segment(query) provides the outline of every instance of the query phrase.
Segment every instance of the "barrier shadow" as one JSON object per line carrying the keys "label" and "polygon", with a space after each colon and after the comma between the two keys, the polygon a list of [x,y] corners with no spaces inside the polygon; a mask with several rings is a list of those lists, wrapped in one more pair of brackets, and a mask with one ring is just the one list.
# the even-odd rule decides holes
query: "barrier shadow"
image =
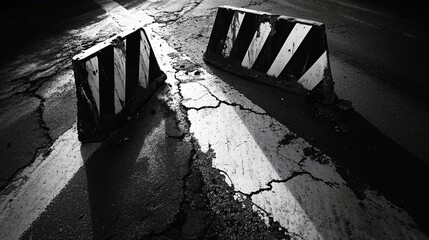
{"label": "barrier shadow", "polygon": [[[295,95],[283,90],[257,82],[246,80],[209,66],[212,73],[266,111],[268,115],[277,120],[295,133],[330,157],[335,165],[336,170],[346,182],[346,186],[336,189],[323,186],[322,193],[332,194],[330,203],[340,205],[340,209],[333,209],[320,200],[327,196],[315,194],[312,190],[321,189],[320,181],[307,181],[304,175],[294,178],[293,182],[286,182],[288,190],[300,204],[302,209],[323,238],[330,239],[337,233],[327,228],[326,223],[332,221],[331,217],[338,217],[349,214],[353,218],[364,221],[366,215],[363,203],[367,197],[366,189],[375,190],[397,206],[408,212],[418,224],[420,229],[427,234],[429,229],[429,207],[427,203],[429,199],[425,193],[429,187],[429,183],[425,177],[429,172],[429,167],[383,134],[357,112],[353,110],[343,111],[312,103],[308,103],[304,97]],[[273,154],[265,148],[266,136],[260,132],[260,128],[242,114],[237,112],[242,121],[269,161],[277,171],[277,175],[282,179],[290,178],[287,169],[279,170],[279,159],[273,158]],[[396,217],[385,212],[385,216],[380,215],[378,228],[385,227],[384,223]],[[338,222],[337,231],[347,233],[350,222]],[[344,196],[350,196],[349,189],[353,191],[357,202],[351,203],[344,202]],[[350,208],[351,204],[362,205],[362,211],[354,211]],[[405,237],[408,232],[396,229],[392,229]],[[376,230],[377,227],[371,227],[378,233],[383,230]],[[366,230],[354,229],[355,233]],[[325,210],[326,216],[320,216]],[[310,152],[309,155],[318,156]],[[308,183],[314,183],[311,187]]]}
{"label": "barrier shadow", "polygon": [[181,141],[179,137],[180,131],[176,129],[175,116],[162,102],[155,97],[152,98],[139,113],[139,117],[131,120],[110,135],[99,150],[92,155],[85,165],[93,235],[93,239],[141,239],[166,228],[173,220],[179,210],[179,206],[182,199],[182,182],[180,181],[188,170],[188,160],[191,148],[190,144]]}

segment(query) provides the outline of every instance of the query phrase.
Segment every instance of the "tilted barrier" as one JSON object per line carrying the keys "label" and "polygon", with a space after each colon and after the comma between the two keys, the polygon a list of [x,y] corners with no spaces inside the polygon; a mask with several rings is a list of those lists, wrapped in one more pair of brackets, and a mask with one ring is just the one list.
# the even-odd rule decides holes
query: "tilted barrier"
{"label": "tilted barrier", "polygon": [[73,57],[73,66],[75,77],[78,119],[77,123],[79,140],[83,142],[90,142],[101,141],[107,137],[115,127],[129,117],[134,115],[144,104],[150,97],[159,85],[163,83],[167,76],[160,69],[147,36],[143,28],[139,28],[125,32],[93,47]]}
{"label": "tilted barrier", "polygon": [[335,99],[334,82],[331,75],[325,26],[321,23],[278,15],[252,10],[227,6],[220,6],[218,10],[208,45],[204,57],[205,61],[227,71],[296,92],[312,95],[317,101],[327,104],[333,103]]}

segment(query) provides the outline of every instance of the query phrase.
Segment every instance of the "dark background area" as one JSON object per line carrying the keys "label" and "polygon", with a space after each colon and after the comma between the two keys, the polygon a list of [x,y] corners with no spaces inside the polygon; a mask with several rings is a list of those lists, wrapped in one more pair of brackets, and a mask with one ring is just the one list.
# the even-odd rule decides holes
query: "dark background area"
{"label": "dark background area", "polygon": [[[6,63],[11,59],[8,57],[15,53],[28,44],[44,34],[56,31],[61,30],[61,22],[65,19],[99,9],[99,6],[92,0],[6,0],[0,2],[0,21],[2,31],[5,33],[1,39],[1,46],[0,50],[3,57],[0,60],[0,64]],[[391,1],[379,0],[356,0],[371,7],[387,9],[394,12],[399,16],[415,21],[423,21],[427,8],[422,0],[395,0]]]}
{"label": "dark background area", "polygon": [[14,55],[27,45],[46,34],[61,30],[61,22],[69,18],[99,9],[99,7],[93,0],[29,0],[8,0],[0,2],[0,21],[2,32],[1,45],[0,52],[2,56],[0,60],[0,65],[10,61],[10,56]]}

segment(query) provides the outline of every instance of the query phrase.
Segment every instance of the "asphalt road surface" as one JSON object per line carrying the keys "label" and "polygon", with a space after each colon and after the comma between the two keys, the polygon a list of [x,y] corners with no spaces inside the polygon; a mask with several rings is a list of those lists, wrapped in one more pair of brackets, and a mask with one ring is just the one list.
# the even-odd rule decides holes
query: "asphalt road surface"
{"label": "asphalt road surface", "polygon": [[[281,238],[326,239],[358,238],[401,239],[405,236],[416,239],[426,239],[429,226],[426,191],[428,183],[429,128],[425,127],[429,119],[427,53],[428,34],[419,18],[375,2],[335,1],[183,1],[113,1],[101,0],[57,3],[29,1],[6,3],[1,17],[2,27],[9,34],[2,42],[4,56],[0,62],[0,116],[2,135],[0,139],[1,228],[3,237],[31,239],[106,239],[174,238],[191,239],[198,237],[277,239]],[[208,66],[201,60],[209,38],[217,7],[224,4],[249,8],[322,22],[326,25],[332,71],[338,96],[353,103],[354,110],[344,112],[307,102],[302,98],[270,86],[241,79]],[[169,79],[137,117],[102,143],[82,145],[76,139],[76,100],[70,57],[118,33],[136,21],[147,25],[153,32],[162,50],[172,48],[168,54],[160,56],[161,68],[168,73]],[[299,153],[299,162],[285,165],[281,163],[290,149]],[[326,198],[323,211],[319,212],[317,198]],[[188,74],[205,80],[193,85]],[[236,130],[232,136],[220,126]],[[264,159],[268,164],[254,162],[250,159]],[[326,156],[321,162],[319,148]]]}

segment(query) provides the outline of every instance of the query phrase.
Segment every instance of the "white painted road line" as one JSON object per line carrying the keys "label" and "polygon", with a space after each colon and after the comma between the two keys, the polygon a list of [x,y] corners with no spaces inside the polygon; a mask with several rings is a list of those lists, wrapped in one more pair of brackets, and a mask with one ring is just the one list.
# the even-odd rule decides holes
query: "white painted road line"
{"label": "white painted road line", "polygon": [[[101,143],[86,144],[82,145],[78,138],[76,124],[56,140],[50,148],[50,152],[48,156],[39,156],[32,165],[28,167],[18,174],[7,187],[0,192],[0,239],[18,239],[45,210],[50,203],[60,192],[67,184],[77,171],[82,167],[84,163],[99,147]],[[130,13],[124,8],[112,1],[100,1],[106,9],[120,15],[116,18],[122,20],[125,28],[129,27],[128,23],[134,26],[141,25],[143,21],[130,18]],[[95,57],[86,63],[87,70],[91,73],[89,82],[94,94],[99,92],[99,82],[98,59]],[[100,111],[100,107],[99,96],[94,96],[97,103],[98,111]]]}
{"label": "white painted road line", "polygon": [[69,181],[85,162],[99,146],[101,144],[89,144],[83,145],[78,141],[76,125],[57,139],[50,149],[51,151],[47,157],[39,156],[32,165],[20,173],[0,194],[0,239],[17,239],[30,227],[32,223],[39,216],[66,185]]}
{"label": "white painted road line", "polygon": [[146,24],[153,22],[153,18],[142,12],[138,14],[133,14],[125,8],[116,2],[112,0],[95,0],[96,3],[100,5],[115,22],[123,30],[127,29],[136,28],[143,26]]}
{"label": "white painted road line", "polygon": [[[174,70],[173,66],[178,60],[190,59],[172,48],[163,39],[152,33],[149,27],[147,33],[159,63],[168,77],[166,81],[171,87],[171,95],[179,98],[173,108],[180,104],[188,108],[188,118],[190,122],[191,132],[198,142],[202,151],[214,150],[216,156],[213,160],[213,166],[225,172],[233,182],[235,190],[251,195],[251,200],[276,220],[293,235],[307,239],[346,239],[350,238],[363,239],[429,239],[416,228],[413,219],[405,212],[374,192],[366,191],[367,199],[360,201],[346,185],[328,156],[324,155],[301,138],[290,132],[288,128],[269,116],[259,107],[221,80],[201,69],[198,76]],[[290,138],[289,143],[282,143],[286,136]],[[270,186],[271,190],[259,191]],[[173,59],[169,56],[180,56]]]}
{"label": "white painted road line", "polygon": [[136,19],[134,15],[130,14],[127,9],[122,6],[116,2],[111,0],[95,0],[95,2],[101,6],[113,19],[122,29],[136,27],[139,23],[138,19]]}
{"label": "white painted road line", "polygon": [[[173,69],[173,64],[177,62],[179,57],[173,59],[169,56],[181,56],[182,59],[190,59],[171,48],[163,39],[149,31],[147,32],[159,62],[168,76],[167,82],[172,86],[172,94],[177,97],[178,104],[188,107],[188,117],[193,134],[204,152],[211,149],[216,153],[212,165],[228,174],[236,190],[249,195],[252,201],[270,215],[292,234],[303,239],[428,239],[425,235],[416,229],[414,222],[407,213],[393,205],[383,197],[371,191],[366,191],[366,199],[360,201],[346,185],[328,156],[324,155],[304,140],[293,133],[285,126],[269,116],[263,110],[223,81],[201,69],[199,76],[182,74]],[[52,150],[47,157],[39,157],[33,165],[21,173],[0,195],[0,239],[18,239],[21,235],[44,210],[95,150],[99,145],[85,145],[84,149],[77,138],[75,126],[59,138],[51,148]]]}
{"label": "white painted road line", "polygon": [[[106,34],[114,36],[74,56],[72,62],[75,78],[78,108],[77,112],[79,140],[85,142],[103,141],[112,130],[117,127],[124,115],[132,115],[148,100],[155,89],[165,81],[166,75],[160,70],[140,20],[135,17],[124,8],[119,6],[114,1],[102,1],[112,26],[117,25],[116,29]],[[88,65],[95,65],[87,62],[97,55],[99,72],[98,77],[99,91],[95,88],[88,88],[88,80],[92,85],[91,73],[83,66]],[[137,16],[147,20],[146,15],[139,12]],[[128,16],[125,20],[117,16]]]}
{"label": "white painted road line", "polygon": [[413,219],[406,213],[375,192],[365,190],[365,200],[359,200],[339,174],[330,158],[293,133],[285,126],[269,116],[259,107],[228,85],[216,77],[207,73],[204,69],[199,69],[200,73],[197,79],[193,74],[178,73],[172,66],[180,59],[172,59],[167,55],[181,56],[181,60],[190,59],[168,46],[166,42],[153,34],[149,34],[159,62],[168,76],[167,82],[172,86],[172,92],[183,97],[180,101],[187,109],[191,132],[204,152],[213,150],[215,155],[212,165],[227,174],[236,191],[249,195],[253,203],[271,216],[293,236],[300,239],[429,239],[423,233],[416,229]]}

